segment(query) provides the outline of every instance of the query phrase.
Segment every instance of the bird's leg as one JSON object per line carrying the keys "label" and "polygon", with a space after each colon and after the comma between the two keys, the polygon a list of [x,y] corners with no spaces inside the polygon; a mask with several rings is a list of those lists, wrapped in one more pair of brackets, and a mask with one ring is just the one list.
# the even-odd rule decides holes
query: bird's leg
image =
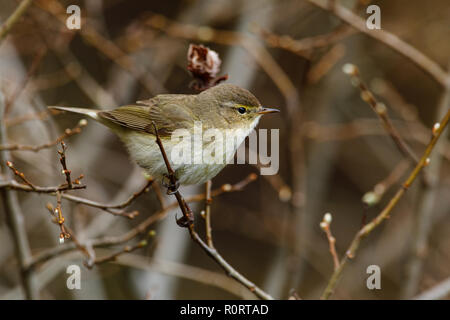
{"label": "bird's leg", "polygon": [[185,214],[179,218],[175,216],[177,224],[181,227],[189,227],[194,221],[194,215],[190,208],[186,205],[185,201],[181,196],[178,191],[180,183],[169,174],[163,174],[163,178],[161,182],[162,182],[163,186],[167,188],[167,194],[170,195],[174,194],[179,202],[181,201],[182,204],[187,210]]}
{"label": "bird's leg", "polygon": [[[156,138],[156,143],[158,144],[168,172],[167,174],[163,174],[163,178],[162,182],[167,188],[167,194],[174,194],[176,198],[183,213],[182,217],[176,220],[178,225],[181,227],[193,228],[194,219],[194,215],[192,211],[178,190],[179,186],[179,183],[176,177],[175,172],[172,168],[168,159],[161,140],[159,136],[157,128],[155,122],[152,121],[153,126]],[[164,182],[164,178],[168,179],[170,183]]]}
{"label": "bird's leg", "polygon": [[174,194],[177,192],[180,185],[180,183],[176,180],[173,182],[171,178],[168,174],[164,173],[163,176],[162,182],[163,186],[167,188],[167,194],[170,195]]}

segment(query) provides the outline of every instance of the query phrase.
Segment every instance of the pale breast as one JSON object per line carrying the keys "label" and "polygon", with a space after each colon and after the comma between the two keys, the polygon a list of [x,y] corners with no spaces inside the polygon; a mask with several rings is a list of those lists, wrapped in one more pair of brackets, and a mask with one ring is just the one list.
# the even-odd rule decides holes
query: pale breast
{"label": "pale breast", "polygon": [[[192,135],[190,139],[163,139],[164,148],[178,179],[181,184],[199,184],[211,179],[219,173],[233,157],[237,149],[251,131],[256,126],[258,119],[248,127],[243,129],[222,131],[223,135],[218,139],[214,136],[214,132],[203,132],[203,140],[201,141],[198,136]],[[161,152],[155,140],[154,136],[138,131],[124,130],[115,130],[117,134],[126,146],[132,158],[151,175],[156,179],[161,180],[167,171]],[[180,150],[190,150],[190,157],[180,159]]]}

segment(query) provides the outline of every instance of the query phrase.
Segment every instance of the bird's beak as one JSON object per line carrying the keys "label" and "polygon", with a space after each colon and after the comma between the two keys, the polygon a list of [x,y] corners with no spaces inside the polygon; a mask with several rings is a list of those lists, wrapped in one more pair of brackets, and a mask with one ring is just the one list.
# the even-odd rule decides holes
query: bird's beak
{"label": "bird's beak", "polygon": [[274,108],[270,108],[262,107],[256,112],[259,114],[266,114],[280,112],[280,110]]}

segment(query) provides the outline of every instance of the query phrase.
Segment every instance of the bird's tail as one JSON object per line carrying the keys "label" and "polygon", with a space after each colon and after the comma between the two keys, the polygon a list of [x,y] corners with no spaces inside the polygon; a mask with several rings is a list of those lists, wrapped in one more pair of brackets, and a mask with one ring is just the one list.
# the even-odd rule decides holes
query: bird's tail
{"label": "bird's tail", "polygon": [[55,106],[48,106],[49,109],[54,109],[64,111],[72,112],[86,115],[95,120],[100,120],[99,116],[98,115],[99,110],[84,108],[69,107]]}

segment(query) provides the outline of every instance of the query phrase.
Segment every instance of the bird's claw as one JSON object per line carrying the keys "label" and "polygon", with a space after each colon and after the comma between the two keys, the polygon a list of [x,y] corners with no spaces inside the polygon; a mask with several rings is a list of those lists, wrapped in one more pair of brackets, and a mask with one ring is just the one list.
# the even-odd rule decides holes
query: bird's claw
{"label": "bird's claw", "polygon": [[[179,188],[180,184],[177,180],[173,184],[169,176],[170,175],[165,174],[164,173],[162,182],[163,186],[167,188],[167,194],[170,195],[171,195],[177,192]],[[164,178],[168,180],[168,182],[164,181]]]}
{"label": "bird's claw", "polygon": [[194,217],[192,213],[187,217],[185,216],[184,215],[179,218],[176,217],[178,216],[175,216],[177,225],[180,227],[185,228],[189,227],[194,221]]}

